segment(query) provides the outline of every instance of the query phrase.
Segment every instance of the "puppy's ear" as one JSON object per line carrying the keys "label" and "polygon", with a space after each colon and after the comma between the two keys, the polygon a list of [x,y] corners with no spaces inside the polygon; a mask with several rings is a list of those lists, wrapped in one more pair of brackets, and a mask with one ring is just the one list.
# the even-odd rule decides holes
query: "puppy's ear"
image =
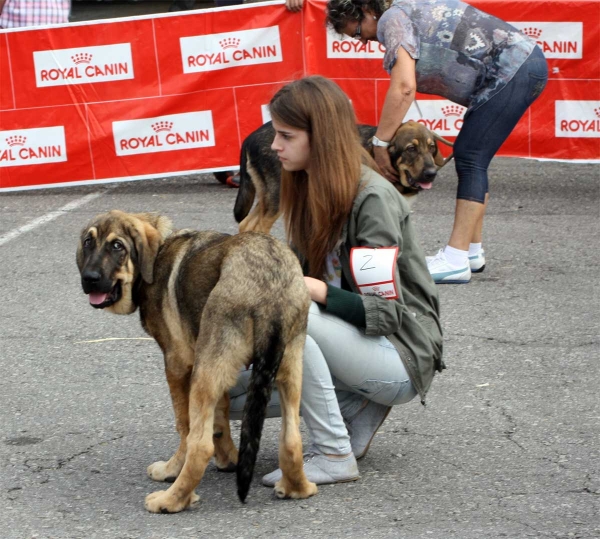
{"label": "puppy's ear", "polygon": [[138,257],[138,262],[141,275],[144,281],[149,284],[153,283],[154,264],[160,247],[164,241],[164,232],[156,228],[155,222],[159,224],[160,217],[152,223],[147,220],[145,215],[141,214],[136,216],[131,224],[129,232],[134,242]]}
{"label": "puppy's ear", "polygon": [[437,141],[434,136],[435,149],[434,152],[434,162],[437,167],[440,168],[445,164],[445,160],[439,148],[438,142]]}
{"label": "puppy's ear", "polygon": [[452,148],[453,147],[453,143],[447,140],[440,136],[436,133],[430,132],[431,137],[434,141],[436,146],[436,151],[434,157],[434,163],[440,168],[446,164],[446,163],[452,159],[453,153],[447,158],[445,160],[439,149],[439,141],[446,145]]}

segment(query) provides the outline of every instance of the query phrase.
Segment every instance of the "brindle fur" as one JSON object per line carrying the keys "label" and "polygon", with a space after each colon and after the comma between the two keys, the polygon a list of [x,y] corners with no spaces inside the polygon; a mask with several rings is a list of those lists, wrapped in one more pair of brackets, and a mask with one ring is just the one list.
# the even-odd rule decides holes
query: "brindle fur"
{"label": "brindle fur", "polygon": [[[271,148],[274,134],[272,123],[268,122],[249,135],[242,144],[240,159],[240,185],[234,208],[234,216],[239,225],[240,232],[251,231],[269,232],[280,214],[279,207],[281,167],[276,153]],[[421,189],[416,183],[432,183],[438,172],[452,157],[444,158],[437,145],[438,140],[452,147],[452,144],[429,130],[421,123],[410,121],[401,125],[394,136],[388,149],[392,163],[399,175],[399,181],[395,183],[397,190],[410,200]],[[373,126],[357,125],[362,146],[372,153],[372,140],[377,128]],[[252,208],[256,196],[257,204]]]}
{"label": "brindle fur", "polygon": [[[299,413],[302,373],[302,358],[310,300],[298,260],[288,247],[271,236],[253,232],[232,236],[216,232],[183,230],[172,233],[169,218],[153,214],[129,214],[115,210],[97,217],[82,231],[77,253],[77,262],[85,293],[110,293],[99,307],[118,314],[131,314],[139,307],[142,326],[157,342],[164,354],[165,369],[180,439],[179,448],[169,460],[156,462],[148,467],[148,476],[157,481],[174,482],[170,489],[147,495],[145,508],[156,513],[181,511],[199,498],[194,492],[213,454],[218,470],[231,471],[237,467],[238,495],[243,502],[249,490],[267,404],[275,378],[281,396],[282,410],[279,462],[284,477],[274,488],[279,498],[306,498],[317,493],[317,487],[306,479],[303,469],[302,443],[299,428]],[[229,389],[235,384],[240,369],[253,363],[253,373],[242,424],[239,456],[231,438],[229,423]]]}

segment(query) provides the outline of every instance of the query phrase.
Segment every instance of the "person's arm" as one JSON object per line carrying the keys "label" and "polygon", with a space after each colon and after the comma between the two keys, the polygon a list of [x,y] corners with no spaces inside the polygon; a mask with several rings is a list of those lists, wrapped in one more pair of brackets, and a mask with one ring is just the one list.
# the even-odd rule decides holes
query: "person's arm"
{"label": "person's arm", "polygon": [[5,4],[6,0],[0,0],[0,13],[1,13]]}
{"label": "person's arm", "polygon": [[323,305],[327,305],[327,284],[323,281],[310,277],[305,276],[304,279],[310,294],[311,300],[312,300]]}
{"label": "person's arm", "polygon": [[350,323],[360,328],[364,328],[366,324],[366,317],[364,308],[361,297],[357,294],[328,284],[323,281],[313,278],[304,276],[312,300],[325,307],[327,312],[333,314]]}
{"label": "person's arm", "polygon": [[[390,141],[401,124],[415,98],[416,88],[416,79],[415,66],[416,62],[403,47],[399,47],[397,54],[397,59],[391,71],[391,79],[382,110],[380,122],[375,136],[383,141]],[[392,166],[387,148],[374,146],[373,150],[376,163],[389,181],[397,181],[398,174]]]}
{"label": "person's arm", "polygon": [[[400,200],[401,196],[390,183],[386,188],[374,188],[367,187],[365,191],[366,195],[357,216],[356,229],[356,237],[357,245],[371,248],[386,247],[398,247],[398,257],[402,256],[404,241],[402,229],[402,223],[408,215],[406,207],[401,204]],[[404,308],[402,296],[402,279],[396,263],[393,272],[399,298],[395,300],[375,296],[361,295],[365,314],[365,334],[370,335],[389,335],[398,331],[401,325]]]}

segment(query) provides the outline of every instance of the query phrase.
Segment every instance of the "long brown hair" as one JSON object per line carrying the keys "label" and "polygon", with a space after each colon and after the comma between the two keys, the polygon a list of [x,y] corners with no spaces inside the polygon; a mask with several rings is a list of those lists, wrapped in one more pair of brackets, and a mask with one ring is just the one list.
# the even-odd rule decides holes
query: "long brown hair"
{"label": "long brown hair", "polygon": [[357,130],[355,113],[348,98],[336,83],[320,76],[311,76],[290,83],[278,91],[270,102],[270,112],[273,119],[281,124],[308,132],[310,144],[310,177],[305,170],[289,172],[282,169],[280,206],[284,219],[288,239],[308,264],[308,276],[323,279],[327,256],[334,248],[351,211],[354,198],[357,194],[361,172],[361,163],[372,164],[367,153],[362,148]]}

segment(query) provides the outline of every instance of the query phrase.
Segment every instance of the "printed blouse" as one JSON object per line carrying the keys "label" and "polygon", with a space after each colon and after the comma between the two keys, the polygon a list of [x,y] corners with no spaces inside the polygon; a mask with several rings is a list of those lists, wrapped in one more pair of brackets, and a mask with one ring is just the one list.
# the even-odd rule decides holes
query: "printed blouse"
{"label": "printed blouse", "polygon": [[398,48],[402,46],[416,62],[416,74],[417,90],[422,93],[439,95],[466,107],[473,109],[484,103],[503,88],[512,78],[534,49],[536,43],[509,24],[458,0],[397,0],[382,15],[378,24],[378,41],[385,46],[384,67],[390,73],[396,62]]}

